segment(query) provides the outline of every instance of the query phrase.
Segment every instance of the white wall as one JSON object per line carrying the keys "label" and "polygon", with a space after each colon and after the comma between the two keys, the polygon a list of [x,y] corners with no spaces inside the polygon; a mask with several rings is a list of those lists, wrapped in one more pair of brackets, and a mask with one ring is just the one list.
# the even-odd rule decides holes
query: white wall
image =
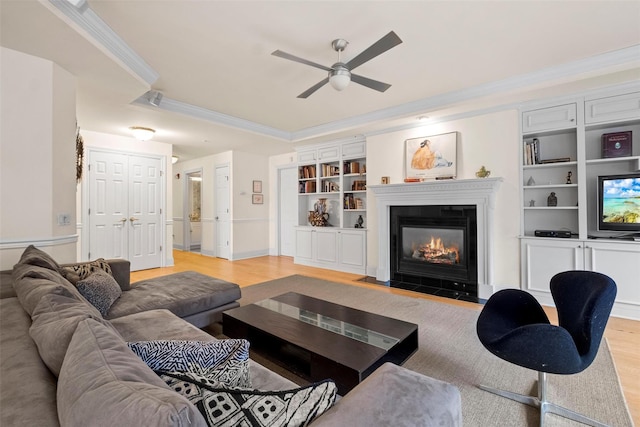
{"label": "white wall", "polygon": [[[269,157],[269,185],[268,189],[269,199],[269,236],[269,254],[273,256],[279,255],[279,251],[278,244],[279,240],[278,231],[278,196],[279,192],[278,183],[278,173],[279,169],[297,164],[297,152],[292,152],[284,154]],[[297,205],[290,208],[297,210]]]}
{"label": "white wall", "polygon": [[[230,169],[230,205],[231,209],[230,256],[231,260],[267,255],[269,251],[269,165],[267,157],[257,154],[235,151],[227,152],[175,164],[172,178],[175,195],[173,206],[173,217],[177,228],[182,226],[183,220],[184,180],[185,172],[201,168],[203,172],[202,189],[202,212],[201,221],[203,230],[201,248],[201,252],[206,255],[216,256],[215,215],[215,169],[219,166],[228,165]],[[262,180],[264,204],[252,204],[252,180]],[[176,231],[175,248],[183,248],[182,236]],[[180,173],[180,180],[176,179],[176,173]]]}
{"label": "white wall", "polygon": [[[0,174],[0,269],[10,269],[17,261],[26,246],[32,244],[48,252],[60,262],[72,262],[76,261],[75,138],[75,77],[52,62],[4,48],[0,49]],[[69,225],[58,225],[57,218],[60,213],[70,215]]]}
{"label": "white wall", "polygon": [[[156,141],[139,141],[134,138],[102,133],[86,130],[81,130],[85,145],[85,169],[87,164],[88,152],[92,149],[96,149],[119,152],[128,154],[149,155],[163,158],[162,170],[164,174],[164,199],[163,209],[165,221],[165,239],[163,244],[164,252],[164,266],[170,266],[174,263],[171,249],[173,245],[173,223],[172,212],[173,200],[172,165],[171,161],[172,153],[172,145]],[[78,191],[78,232],[82,236],[83,228],[81,210],[88,206],[82,200],[82,191]],[[83,179],[81,185],[89,184],[87,180]]]}
{"label": "white wall", "polygon": [[[367,180],[370,185],[379,184],[381,176],[389,176],[392,183],[401,183],[404,178],[404,143],[407,139],[458,131],[457,174],[458,179],[473,179],[477,170],[484,165],[491,173],[491,177],[502,177],[504,180],[497,193],[494,222],[495,237],[494,246],[494,284],[498,287],[519,287],[519,242],[517,237],[519,233],[519,144],[518,113],[515,109],[448,122],[422,126],[416,128],[367,137]],[[370,190],[367,194],[367,218],[368,224],[367,243],[367,273],[374,276],[378,261],[377,214],[375,196]]]}

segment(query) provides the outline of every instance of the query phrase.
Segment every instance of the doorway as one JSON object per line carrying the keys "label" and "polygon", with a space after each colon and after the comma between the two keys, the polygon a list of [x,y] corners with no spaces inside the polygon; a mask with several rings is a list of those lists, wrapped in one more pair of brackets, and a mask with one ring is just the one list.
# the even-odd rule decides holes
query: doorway
{"label": "doorway", "polygon": [[193,252],[201,252],[202,236],[201,207],[202,207],[202,169],[185,172],[185,186],[184,193],[187,197],[184,197],[184,213],[183,217],[189,219],[184,221],[185,250]]}
{"label": "doorway", "polygon": [[128,259],[131,263],[131,271],[153,268],[162,266],[163,219],[162,206],[164,198],[163,193],[162,162],[160,157],[106,151],[90,150],[88,154],[88,177],[83,183],[83,206],[83,223],[87,225],[87,231],[84,235],[82,255],[87,259],[112,258]]}
{"label": "doorway", "polygon": [[297,167],[288,167],[278,169],[278,233],[279,238],[278,255],[294,257],[295,253],[295,228],[298,224],[298,204]]}
{"label": "doorway", "polygon": [[230,247],[231,236],[230,189],[230,165],[221,165],[215,167],[215,194],[214,198],[215,202],[216,246],[216,256],[225,259],[230,259],[231,252]]}

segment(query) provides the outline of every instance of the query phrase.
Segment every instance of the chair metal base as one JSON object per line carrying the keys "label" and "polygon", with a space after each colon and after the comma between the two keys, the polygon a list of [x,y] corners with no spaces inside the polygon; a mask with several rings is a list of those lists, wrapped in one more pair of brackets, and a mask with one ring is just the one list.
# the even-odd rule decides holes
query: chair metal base
{"label": "chair metal base", "polygon": [[547,400],[547,373],[543,372],[538,372],[538,396],[530,396],[497,389],[482,385],[477,386],[481,389],[495,394],[533,407],[540,408],[540,427],[544,427],[545,417],[545,413],[553,413],[566,418],[588,425],[596,427],[608,427],[608,426],[578,413],[552,403]]}

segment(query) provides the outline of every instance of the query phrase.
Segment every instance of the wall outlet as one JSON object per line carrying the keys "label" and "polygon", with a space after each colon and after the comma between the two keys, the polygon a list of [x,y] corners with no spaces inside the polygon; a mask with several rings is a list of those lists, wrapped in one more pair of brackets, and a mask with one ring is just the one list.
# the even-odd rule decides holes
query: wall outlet
{"label": "wall outlet", "polygon": [[58,214],[57,219],[58,225],[61,226],[66,226],[71,225],[71,218],[70,214],[64,213],[62,214]]}

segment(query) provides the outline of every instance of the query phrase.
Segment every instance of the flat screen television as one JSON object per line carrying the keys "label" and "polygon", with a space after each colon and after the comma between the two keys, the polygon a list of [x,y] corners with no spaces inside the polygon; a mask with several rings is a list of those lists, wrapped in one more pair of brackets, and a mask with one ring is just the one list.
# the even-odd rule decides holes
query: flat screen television
{"label": "flat screen television", "polygon": [[631,234],[640,233],[640,172],[626,174],[601,176],[598,177],[598,230],[628,232]]}

